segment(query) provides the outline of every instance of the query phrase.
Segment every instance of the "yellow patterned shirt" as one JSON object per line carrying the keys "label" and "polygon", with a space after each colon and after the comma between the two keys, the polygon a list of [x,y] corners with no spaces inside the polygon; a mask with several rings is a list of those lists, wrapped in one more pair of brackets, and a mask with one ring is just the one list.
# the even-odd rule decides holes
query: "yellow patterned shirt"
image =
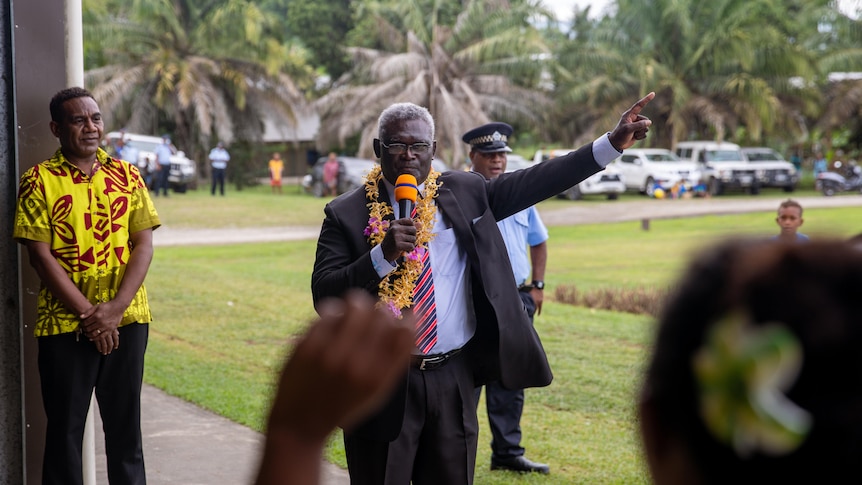
{"label": "yellow patterned shirt", "polygon": [[[112,300],[119,289],[131,251],[131,233],[160,226],[160,221],[137,168],[129,163],[110,157],[100,148],[97,153],[97,162],[90,177],[66,160],[59,150],[49,159],[26,171],[21,177],[13,235],[16,240],[33,240],[50,244],[51,254],[92,304]],[[79,328],[80,318],[49,292],[43,284],[38,297],[38,315],[34,333],[37,337],[73,332]],[[148,323],[152,319],[145,288],[143,284],[124,313],[121,325],[137,322]]]}

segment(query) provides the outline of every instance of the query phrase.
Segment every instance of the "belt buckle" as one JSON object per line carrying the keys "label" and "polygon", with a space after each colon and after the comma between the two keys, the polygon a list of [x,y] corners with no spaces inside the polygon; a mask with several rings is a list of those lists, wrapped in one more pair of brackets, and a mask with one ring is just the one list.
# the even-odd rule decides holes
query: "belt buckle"
{"label": "belt buckle", "polygon": [[418,369],[423,371],[426,370],[430,370],[425,365],[435,365],[446,361],[449,355],[444,354],[428,358],[421,358]]}
{"label": "belt buckle", "polygon": [[432,369],[436,366],[441,365],[446,362],[452,357],[459,353],[461,349],[456,349],[451,351],[450,351],[443,354],[439,354],[431,357],[427,356],[419,359],[418,365],[418,369],[423,371]]}
{"label": "belt buckle", "polygon": [[426,370],[426,364],[437,364],[446,360],[446,356],[436,356],[432,358],[423,358],[420,363],[419,370]]}

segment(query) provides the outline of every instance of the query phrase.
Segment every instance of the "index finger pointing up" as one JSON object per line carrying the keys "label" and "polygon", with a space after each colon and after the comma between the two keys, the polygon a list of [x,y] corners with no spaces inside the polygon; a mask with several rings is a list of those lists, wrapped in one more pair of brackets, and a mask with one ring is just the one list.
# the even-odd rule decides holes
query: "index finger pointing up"
{"label": "index finger pointing up", "polygon": [[655,92],[650,92],[645,96],[635,103],[630,110],[631,114],[638,115],[643,108],[655,97]]}

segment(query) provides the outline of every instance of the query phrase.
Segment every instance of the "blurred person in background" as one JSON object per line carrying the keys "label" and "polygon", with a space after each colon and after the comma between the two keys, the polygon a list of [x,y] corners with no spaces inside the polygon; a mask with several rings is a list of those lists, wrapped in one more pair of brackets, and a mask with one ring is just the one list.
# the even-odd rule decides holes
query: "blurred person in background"
{"label": "blurred person in background", "polygon": [[280,154],[281,153],[275,152],[268,163],[268,167],[270,176],[270,181],[272,192],[280,194],[282,193],[282,180],[284,164]]}
{"label": "blurred person in background", "polygon": [[777,211],[776,222],[780,229],[780,233],[772,238],[788,242],[804,242],[809,241],[809,237],[803,233],[797,232],[804,222],[802,206],[796,201],[791,199],[787,199],[780,204]]}
{"label": "blurred person in background", "polygon": [[323,178],[325,194],[329,196],[334,197],[338,195],[338,179],[340,166],[335,153],[334,152],[330,152],[323,168]]}
{"label": "blurred person in background", "polygon": [[157,161],[154,186],[153,190],[154,196],[158,196],[160,190],[162,190],[164,196],[168,197],[169,177],[171,165],[171,157],[173,153],[170,136],[166,134],[162,136],[162,143],[156,146],[155,151],[156,161]]}
{"label": "blurred person in background", "polygon": [[209,153],[208,157],[211,167],[212,176],[211,195],[215,196],[217,186],[221,197],[225,195],[224,187],[225,183],[225,175],[230,156],[228,152],[224,147],[223,142],[219,141],[216,146]]}

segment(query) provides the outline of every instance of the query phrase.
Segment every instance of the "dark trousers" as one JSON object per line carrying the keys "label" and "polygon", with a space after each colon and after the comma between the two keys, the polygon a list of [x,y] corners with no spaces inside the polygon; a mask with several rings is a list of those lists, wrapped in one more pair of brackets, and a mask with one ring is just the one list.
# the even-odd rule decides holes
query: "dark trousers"
{"label": "dark trousers", "polygon": [[473,483],[478,435],[478,425],[473,394],[476,385],[468,361],[463,351],[438,369],[422,371],[415,368],[410,369],[408,393],[403,425],[399,436],[392,442],[375,441],[346,433],[344,440],[351,485],[407,485],[411,483],[415,485],[469,485]]}
{"label": "dark trousers", "polygon": [[215,196],[216,190],[217,185],[221,194],[219,195],[224,195],[224,191],[225,175],[226,169],[222,169],[212,168],[212,179],[211,194]]}
{"label": "dark trousers", "polygon": [[84,429],[92,393],[94,389],[104,427],[108,477],[111,485],[146,485],[141,433],[140,402],[145,350],[147,345],[149,325],[130,324],[120,328],[120,346],[107,356],[101,355],[87,338],[73,333],[38,338],[38,361],[47,426],[42,472],[44,485],[69,485],[82,484],[82,448]]}
{"label": "dark trousers", "polygon": [[[492,438],[491,445],[493,457],[502,458],[509,458],[522,455],[526,452],[520,444],[522,436],[520,424],[524,403],[524,389],[509,390],[504,387],[497,381],[486,383],[486,406]],[[535,310],[535,304],[529,292],[518,292],[532,323]],[[478,405],[482,387],[478,387],[475,391],[475,398]]]}
{"label": "dark trousers", "polygon": [[155,175],[154,191],[154,195],[158,196],[160,190],[162,190],[164,196],[168,196],[170,165],[160,165],[158,170]]}

